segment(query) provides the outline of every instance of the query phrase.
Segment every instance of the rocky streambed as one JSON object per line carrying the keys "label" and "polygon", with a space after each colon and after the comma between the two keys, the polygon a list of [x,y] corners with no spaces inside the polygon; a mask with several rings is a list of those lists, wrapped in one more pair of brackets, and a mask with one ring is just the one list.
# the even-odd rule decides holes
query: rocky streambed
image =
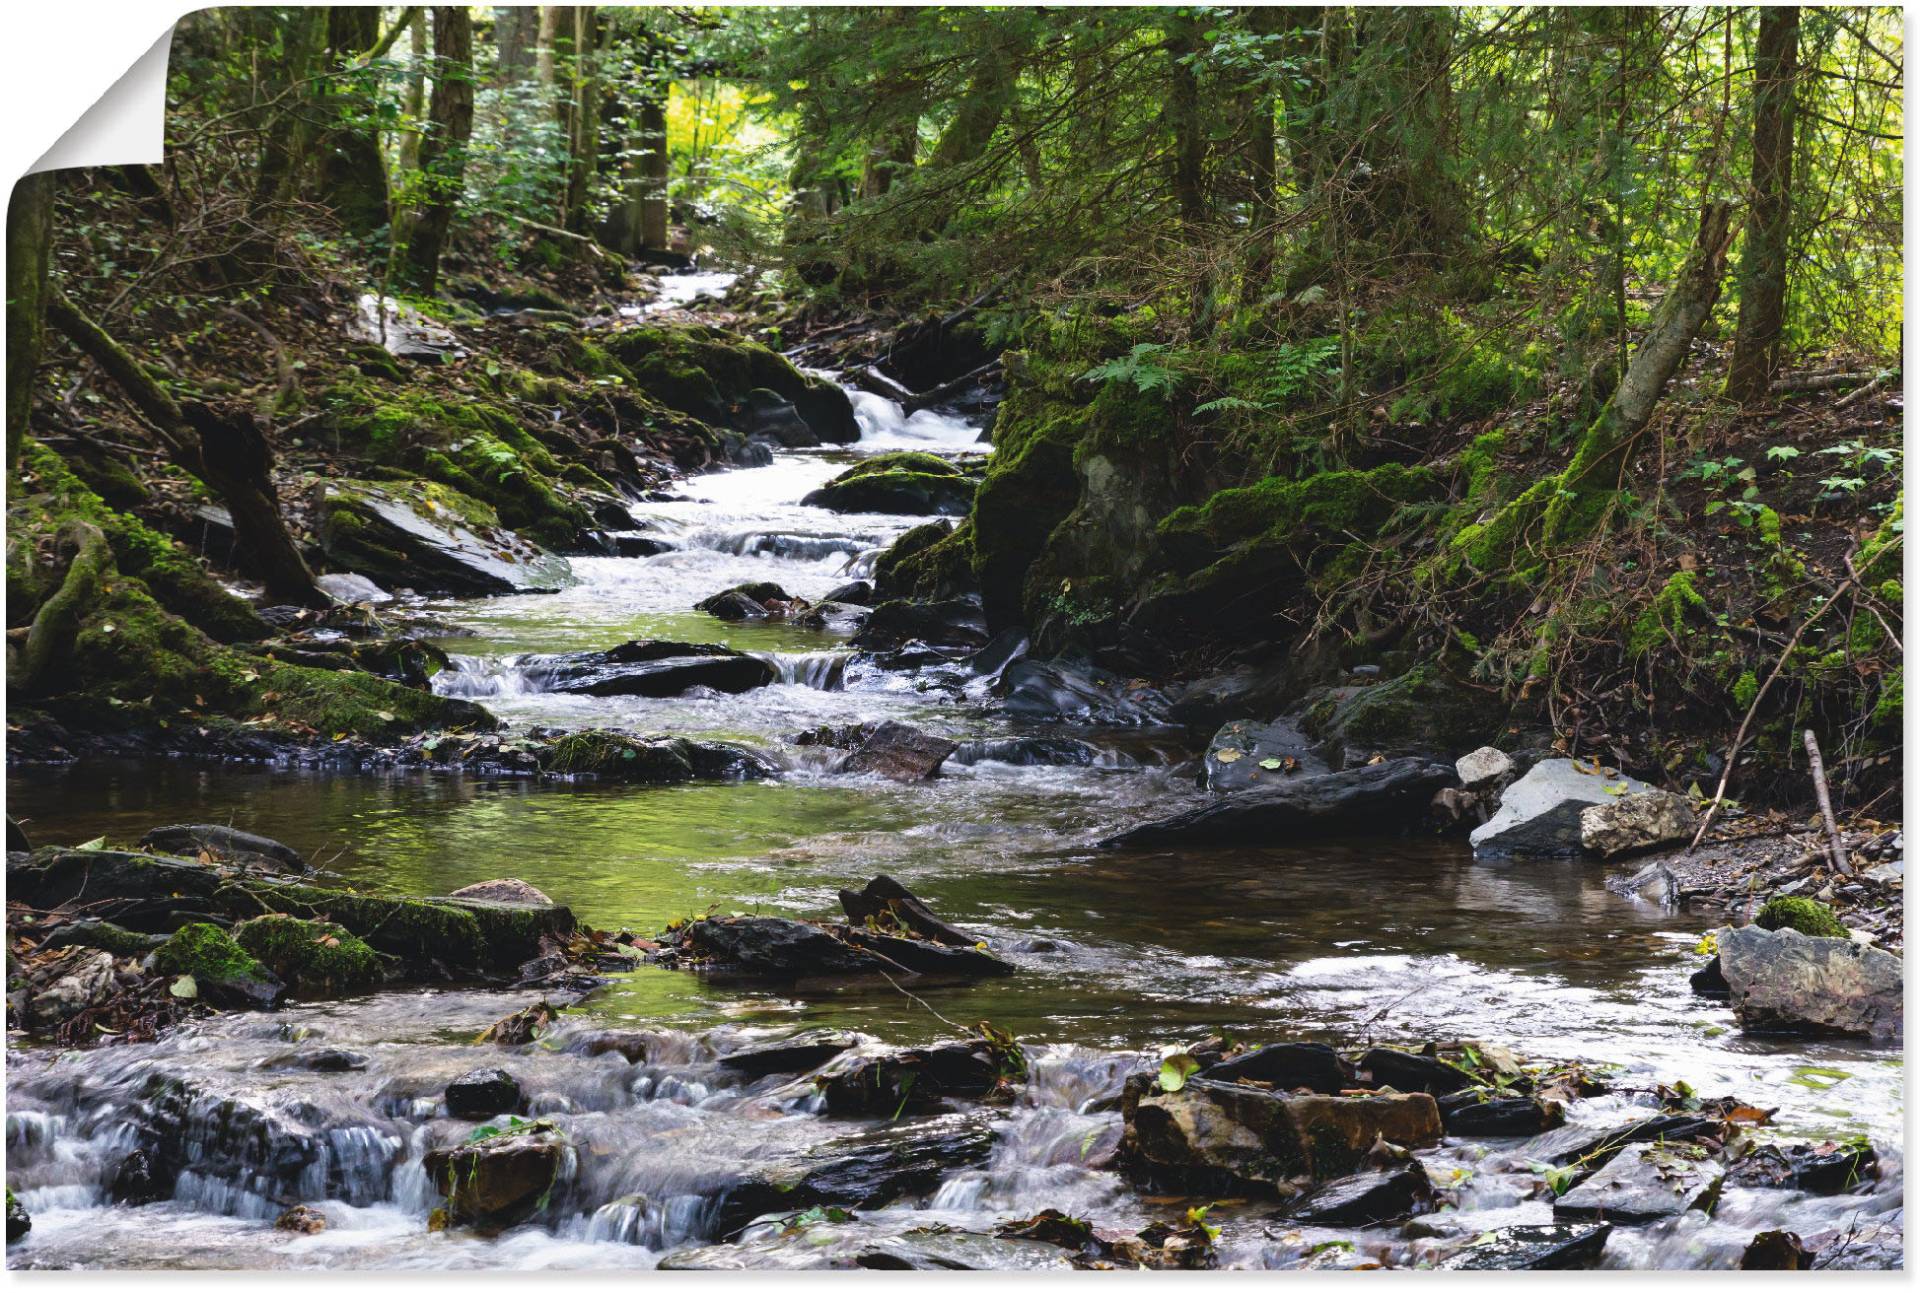
{"label": "rocky streambed", "polygon": [[[15,1266],[785,1267],[1897,1265],[1904,1119],[1900,1043],[1883,1010],[1808,1019],[1820,985],[1804,976],[1797,1020],[1691,982],[1761,931],[1701,948],[1703,933],[1754,913],[1682,911],[1642,855],[1675,829],[1643,792],[1597,765],[1567,773],[1553,750],[1455,763],[1464,750],[1399,750],[1361,710],[1395,681],[1350,678],[1310,741],[1262,700],[1261,679],[1228,675],[1175,694],[1067,662],[1031,660],[963,601],[889,602],[872,594],[877,555],[960,495],[979,427],[855,395],[862,440],[684,483],[677,497],[635,505],[617,556],[575,558],[555,591],[425,599],[384,613],[429,619],[434,691],[483,705],[506,726],[403,751],[345,750],[321,768],[98,761],[10,774],[10,802],[36,844],[102,842],[90,859],[47,848],[9,863],[45,886],[28,905],[92,919],[118,870],[235,865],[196,836],[139,841],[163,822],[226,823],[293,846],[327,892],[438,895],[513,876],[565,906],[567,929],[506,927],[477,956],[427,955],[364,898],[303,897],[300,912],[371,948],[381,974],[263,1002],[195,997],[138,1045],[73,1027],[9,1039],[9,1186],[32,1225],[8,1250]],[[260,862],[241,875],[179,872],[204,921],[243,933],[239,894],[286,897]],[[1792,927],[1766,937],[1826,966],[1870,960],[1855,939]],[[855,471],[877,451],[933,452],[889,495]],[[106,952],[109,974],[135,975],[152,943]],[[1803,893],[1888,882],[1814,876]],[[43,946],[13,921],[16,955]],[[170,996],[176,972],[141,972]]]}

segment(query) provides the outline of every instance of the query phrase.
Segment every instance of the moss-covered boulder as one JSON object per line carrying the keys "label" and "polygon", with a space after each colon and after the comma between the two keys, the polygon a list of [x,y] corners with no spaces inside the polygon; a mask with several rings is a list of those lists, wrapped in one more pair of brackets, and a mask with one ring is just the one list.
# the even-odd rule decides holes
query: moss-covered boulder
{"label": "moss-covered boulder", "polygon": [[774,775],[774,768],[746,748],[718,742],[697,742],[682,738],[641,738],[603,728],[566,734],[543,747],[537,756],[542,771],[553,776],[643,784],[670,784],[694,780],[751,780]]}
{"label": "moss-covered boulder", "polygon": [[484,595],[557,589],[572,579],[565,560],[539,548],[503,527],[497,513],[483,502],[443,485],[418,480],[385,482],[335,481],[320,485],[316,502],[320,541],[329,559],[388,588],[409,587],[417,592]]}
{"label": "moss-covered boulder", "polygon": [[769,417],[764,391],[787,402],[820,443],[851,443],[861,433],[846,392],[834,384],[802,373],[780,354],[716,328],[647,326],[625,330],[607,339],[606,349],[638,388],[666,405],[718,427],[749,430]]}
{"label": "moss-covered boulder", "polygon": [[1817,900],[1798,896],[1776,895],[1765,902],[1752,923],[1765,930],[1792,929],[1808,937],[1845,938],[1851,933],[1836,917],[1831,908]]}
{"label": "moss-covered boulder", "polygon": [[1482,745],[1497,732],[1505,713],[1495,694],[1468,687],[1432,663],[1420,664],[1393,679],[1369,686],[1337,688],[1321,697],[1308,710],[1303,726],[1311,736],[1347,753],[1416,752],[1452,757]]}
{"label": "moss-covered boulder", "polygon": [[245,921],[234,927],[233,940],[286,983],[295,995],[307,999],[348,995],[370,989],[381,975],[380,957],[366,943],[335,923],[273,914]]}
{"label": "moss-covered boulder", "polygon": [[192,978],[192,993],[216,1005],[239,1008],[269,1008],[277,1004],[285,987],[263,964],[220,927],[203,921],[184,925],[153,953],[153,967],[161,973]]}
{"label": "moss-covered boulder", "polygon": [[866,512],[905,515],[965,515],[972,507],[977,486],[975,481],[950,462],[930,454],[913,452],[878,455],[843,472],[801,499],[803,505],[820,507],[837,512]]}
{"label": "moss-covered boulder", "polygon": [[966,595],[978,587],[974,566],[971,521],[956,526],[946,520],[919,525],[906,532],[874,561],[874,585],[878,599],[949,600]]}

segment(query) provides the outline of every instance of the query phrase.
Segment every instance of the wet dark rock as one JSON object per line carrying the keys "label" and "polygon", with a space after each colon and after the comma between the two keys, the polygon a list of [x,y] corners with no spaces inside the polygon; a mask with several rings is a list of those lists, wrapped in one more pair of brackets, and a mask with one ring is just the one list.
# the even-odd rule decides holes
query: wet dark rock
{"label": "wet dark rock", "polygon": [[1525,1137],[1537,1135],[1561,1125],[1564,1121],[1564,1113],[1557,1104],[1524,1097],[1508,1097],[1465,1103],[1450,1109],[1443,1108],[1443,1118],[1448,1135],[1463,1138]]}
{"label": "wet dark rock", "polygon": [[1565,758],[1543,759],[1501,792],[1498,809],[1491,818],[1472,832],[1470,839],[1479,857],[1565,857],[1578,855],[1582,849],[1581,815],[1587,807],[1607,803],[1624,794],[1644,794],[1654,789],[1632,778],[1595,772],[1589,765]]}
{"label": "wet dark rock", "polygon": [[1280,1043],[1259,1047],[1206,1068],[1206,1077],[1218,1081],[1249,1080],[1266,1083],[1282,1091],[1305,1089],[1322,1094],[1336,1094],[1355,1085],[1352,1070],[1331,1047],[1318,1043]]}
{"label": "wet dark rock", "polygon": [[641,640],[604,650],[543,657],[529,662],[525,672],[530,683],[550,691],[581,695],[662,698],[680,695],[697,686],[735,695],[778,681],[778,669],[764,660],[717,645]]}
{"label": "wet dark rock", "polygon": [[536,1213],[558,1178],[565,1148],[559,1132],[549,1123],[539,1122],[519,1131],[505,1133],[469,1143],[429,1151],[422,1162],[428,1176],[447,1202],[449,1219],[491,1230],[521,1222]]}
{"label": "wet dark rock", "polygon": [[1438,1108],[1427,1094],[1359,1096],[1289,1095],[1241,1083],[1220,1082],[1205,1076],[1190,1078],[1176,1092],[1162,1092],[1151,1074],[1137,1074],[1127,1080],[1122,1109],[1127,1129],[1124,1154],[1136,1172],[1151,1182],[1163,1181],[1201,1190],[1271,1187],[1303,1177],[1325,1181],[1360,1170],[1378,1139],[1409,1149],[1437,1145],[1442,1133]]}
{"label": "wet dark rock", "polygon": [[691,922],[681,932],[681,945],[691,955],[716,968],[735,969],[747,973],[787,977],[856,974],[905,969],[865,949],[852,946],[819,925],[784,917],[737,917],[712,917]]}
{"label": "wet dark rock", "polygon": [[369,1067],[369,1057],[363,1053],[337,1048],[296,1051],[274,1066],[286,1069],[300,1069],[317,1072],[339,1072],[362,1071]]}
{"label": "wet dark rock", "polygon": [[297,1204],[281,1213],[274,1223],[275,1230],[309,1235],[323,1232],[327,1227],[326,1215],[318,1209],[305,1204]]}
{"label": "wet dark rock", "polygon": [[778,1073],[800,1073],[809,1072],[860,1043],[858,1034],[828,1029],[812,1029],[770,1041],[747,1046],[720,1056],[721,1067],[755,1078]]}
{"label": "wet dark rock", "polygon": [[849,943],[901,967],[914,974],[946,978],[975,978],[994,977],[1011,973],[1014,967],[978,947],[954,947],[917,938],[901,937],[857,927],[837,927],[841,937]]}
{"label": "wet dark rock", "polygon": [[1292,1224],[1334,1227],[1365,1227],[1403,1220],[1431,1208],[1435,1194],[1425,1168],[1417,1162],[1410,1162],[1397,1167],[1354,1174],[1325,1184],[1287,1212]]}
{"label": "wet dark rock", "polygon": [[502,1114],[516,1112],[524,1106],[524,1098],[520,1082],[502,1068],[475,1069],[456,1079],[447,1086],[443,1097],[450,1115],[457,1118],[483,1120]]}
{"label": "wet dark rock", "polygon": [[870,607],[875,590],[871,582],[864,580],[856,580],[836,587],[825,594],[820,601],[856,606]]}
{"label": "wet dark rock", "polygon": [[732,416],[735,429],[757,440],[766,441],[787,448],[803,448],[816,447],[821,443],[820,436],[789,400],[766,388],[756,388],[748,392]]}
{"label": "wet dark rock", "polygon": [[1276,664],[1249,664],[1192,680],[1180,689],[1171,706],[1170,715],[1173,721],[1198,727],[1216,725],[1246,714],[1279,712],[1298,694],[1299,683],[1295,670],[1284,662]]}
{"label": "wet dark rock", "polygon": [[117,957],[144,957],[159,947],[166,939],[161,935],[132,931],[111,922],[92,918],[83,918],[58,924],[41,942],[37,950],[46,951],[73,946],[94,948],[111,953]]}
{"label": "wet dark rock", "polygon": [[855,646],[871,651],[889,651],[915,641],[935,646],[979,648],[989,640],[984,616],[976,599],[959,598],[942,601],[914,601],[898,598],[879,603],[852,641]]}
{"label": "wet dark rock", "polygon": [[729,589],[713,595],[698,603],[696,608],[724,621],[733,622],[768,618],[768,610],[764,605],[736,590]]}
{"label": "wet dark rock", "polygon": [[1102,847],[1164,847],[1258,845],[1345,830],[1386,831],[1421,819],[1435,791],[1452,783],[1455,774],[1450,765],[1407,757],[1317,777],[1305,777],[1246,791],[1130,829],[1100,842]]}
{"label": "wet dark rock", "polygon": [[8,853],[32,851],[28,836],[21,825],[9,815],[6,819],[6,849]]}
{"label": "wet dark rock", "polygon": [[997,689],[1010,716],[1034,722],[1063,722],[1103,726],[1159,726],[1169,723],[1169,709],[1165,696],[1154,688],[1084,663],[1056,660],[1044,661],[1024,658],[1013,661],[1003,672]]}
{"label": "wet dark rock", "polygon": [[1598,1263],[1613,1228],[1607,1221],[1511,1227],[1496,1231],[1440,1264],[1446,1270],[1559,1270],[1590,1269]]}
{"label": "wet dark rock", "polygon": [[1476,1084],[1476,1079],[1464,1070],[1441,1059],[1385,1047],[1375,1047],[1367,1050],[1357,1066],[1375,1085],[1388,1086],[1402,1092],[1423,1091],[1437,1096],[1459,1091]]}
{"label": "wet dark rock", "polygon": [[908,782],[924,780],[936,775],[941,765],[956,748],[956,743],[902,723],[889,720],[875,725],[839,765],[839,771],[850,774],[878,774],[897,781]]}
{"label": "wet dark rock", "polygon": [[754,1219],[770,1213],[794,1213],[814,1207],[879,1208],[895,1201],[930,1194],[948,1176],[986,1163],[993,1141],[990,1118],[978,1113],[946,1115],[909,1123],[891,1124],[822,1142],[791,1161],[769,1164],[760,1178],[742,1182],[722,1192],[715,1205],[714,1231],[724,1235],[736,1232]]}
{"label": "wet dark rock", "polygon": [[1604,1128],[1588,1126],[1566,1126],[1537,1136],[1520,1147],[1517,1155],[1528,1160],[1540,1160],[1559,1165],[1582,1163],[1593,1166],[1606,1161],[1626,1146],[1652,1142],[1679,1142],[1719,1134],[1720,1126],[1714,1119],[1688,1114],[1655,1114],[1644,1118]]}
{"label": "wet dark rock", "polygon": [[1729,1170],[1727,1183],[1741,1187],[1792,1189],[1818,1194],[1834,1194],[1850,1190],[1878,1174],[1878,1154],[1869,1144],[1839,1145],[1795,1144],[1763,1146],[1739,1160]]}
{"label": "wet dark rock", "polygon": [[1730,1000],[1741,1029],[1748,1033],[1854,1037],[1885,1041],[1900,1037],[1903,1029],[1903,961],[1890,953],[1843,938],[1810,938],[1790,928],[1768,931],[1752,926],[1716,931],[1719,968],[1729,988]]}
{"label": "wet dark rock", "polygon": [[205,854],[211,860],[299,874],[308,868],[303,855],[291,847],[266,837],[216,824],[162,826],[150,830],[139,840],[142,848],[189,858]]}
{"label": "wet dark rock", "polygon": [[114,1202],[130,1206],[141,1206],[172,1197],[172,1182],[157,1175],[152,1154],[144,1149],[136,1149],[127,1154],[116,1164],[108,1181],[108,1195]]}
{"label": "wet dark rock", "polygon": [[1009,737],[961,741],[949,759],[966,767],[983,762],[995,762],[1018,766],[1048,766],[1093,767],[1102,761],[1102,753],[1098,747],[1075,738],[1057,737]]}
{"label": "wet dark rock", "polygon": [[449,897],[533,906],[553,906],[552,900],[530,883],[516,878],[503,878],[479,882],[454,891]]}
{"label": "wet dark rock", "polygon": [[6,1192],[6,1241],[9,1245],[25,1237],[32,1227],[31,1215],[8,1188]]}
{"label": "wet dark rock", "polygon": [[999,1084],[1009,1061],[983,1039],[955,1041],[873,1055],[849,1056],[816,1080],[830,1114],[845,1116],[895,1116],[902,1110],[925,1110],[938,1107],[948,1098],[980,1099],[992,1093]]}
{"label": "wet dark rock", "polygon": [[1745,1271],[1799,1271],[1812,1269],[1814,1255],[1806,1246],[1798,1234],[1781,1229],[1757,1233],[1742,1253],[1739,1269]]}
{"label": "wet dark rock", "polygon": [[1202,785],[1212,792],[1230,792],[1262,787],[1298,776],[1324,775],[1331,770],[1313,751],[1311,744],[1293,721],[1282,719],[1268,724],[1238,718],[1223,725],[1212,739],[1203,760]]}
{"label": "wet dark rock", "polygon": [[673,543],[653,535],[641,533],[612,533],[605,536],[609,542],[614,555],[635,558],[647,558],[678,550]]}
{"label": "wet dark rock", "polygon": [[673,1251],[662,1257],[657,1269],[665,1271],[848,1271],[852,1270],[1011,1271],[1070,1269],[1069,1255],[1051,1244],[959,1229],[945,1224],[918,1222],[911,1217],[856,1217],[849,1215],[760,1224],[736,1242]]}
{"label": "wet dark rock", "polygon": [[1690,987],[1696,995],[1715,1000],[1728,1000],[1731,994],[1731,989],[1722,971],[1719,958],[1717,954],[1689,976]]}
{"label": "wet dark rock", "polygon": [[907,930],[924,939],[957,947],[970,947],[981,941],[934,916],[924,902],[891,877],[879,874],[859,891],[841,889],[837,897],[852,924],[880,929],[898,928]]}
{"label": "wet dark rock", "polygon": [[1553,1202],[1556,1220],[1605,1220],[1617,1224],[1641,1224],[1678,1216],[1689,1210],[1712,1211],[1718,1200],[1724,1176],[1723,1169],[1709,1158],[1707,1152],[1698,1146],[1642,1143],[1624,1147],[1608,1164]]}
{"label": "wet dark rock", "polygon": [[864,606],[823,599],[796,616],[793,621],[798,627],[819,631],[853,634],[865,625],[872,615],[870,609]]}

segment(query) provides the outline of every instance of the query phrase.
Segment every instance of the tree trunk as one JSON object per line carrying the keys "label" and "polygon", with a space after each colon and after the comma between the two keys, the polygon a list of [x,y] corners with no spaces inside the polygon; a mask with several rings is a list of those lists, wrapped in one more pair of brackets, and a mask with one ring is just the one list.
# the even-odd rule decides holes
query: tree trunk
{"label": "tree trunk", "polygon": [[1333,141],[1342,191],[1338,207],[1348,236],[1391,252],[1439,255],[1456,246],[1467,228],[1464,196],[1445,165],[1453,150],[1450,75],[1454,13],[1442,8],[1396,6],[1358,9],[1352,50],[1333,68],[1339,120]]}
{"label": "tree trunk", "polygon": [[332,601],[314,585],[313,577],[282,516],[271,475],[273,452],[249,410],[219,410],[193,402],[183,408],[149,375],[137,360],[55,287],[47,297],[47,319],[107,374],[153,427],[174,462],[203,481],[228,509],[234,526],[237,549],[274,598],[320,608]]}
{"label": "tree trunk", "polygon": [[462,195],[468,142],[471,134],[474,103],[472,76],[472,26],[470,10],[464,6],[436,6],[433,10],[434,75],[429,115],[430,129],[420,148],[421,181],[426,191],[425,203],[411,230],[407,250],[408,274],[415,287],[428,294],[435,290],[441,255]]}
{"label": "tree trunk", "polygon": [[655,250],[666,249],[669,239],[669,230],[667,103],[663,95],[642,101],[638,110],[639,142],[644,154],[638,159],[638,214],[637,227],[640,247]]}
{"label": "tree trunk", "polygon": [[111,548],[103,532],[91,523],[75,520],[62,531],[60,542],[74,546],[74,553],[59,587],[41,606],[33,619],[17,663],[13,681],[20,693],[31,696],[47,694],[69,675],[74,644],[83,621],[99,599],[103,582],[116,569]]}
{"label": "tree trunk", "polygon": [[1778,365],[1785,304],[1791,218],[1795,94],[1798,71],[1799,8],[1789,6],[1761,9],[1755,61],[1755,96],[1752,166],[1752,212],[1739,272],[1739,314],[1725,392],[1728,397],[1745,402],[1766,395]]}
{"label": "tree trunk", "polygon": [[[366,239],[387,228],[389,216],[389,193],[384,159],[376,133],[366,125],[334,124],[323,140],[322,186],[330,205],[348,233]],[[328,9],[329,70],[334,78],[328,92],[327,119],[337,121],[341,116],[366,117],[373,104],[364,86],[346,80],[354,67],[380,43],[379,7],[337,6]]]}
{"label": "tree trunk", "polygon": [[525,6],[497,6],[494,10],[495,17],[494,36],[497,53],[495,81],[498,86],[514,85],[525,80],[535,72],[535,50],[539,40],[539,16],[537,8]]}
{"label": "tree trunk", "polygon": [[1199,99],[1199,86],[1194,64],[1201,51],[1201,35],[1198,22],[1184,11],[1169,10],[1167,40],[1169,88],[1162,118],[1173,140],[1173,166],[1172,185],[1183,224],[1191,235],[1207,221],[1204,168],[1206,140]]}
{"label": "tree trunk", "polygon": [[1685,359],[1693,341],[1717,302],[1725,274],[1726,255],[1734,234],[1732,203],[1713,202],[1703,209],[1695,245],[1681,271],[1657,309],[1609,401],[1586,432],[1546,509],[1545,540],[1548,545],[1572,535],[1574,521],[1582,512],[1581,503],[1597,492],[1618,489],[1640,434],[1651,419],[1664,389]]}
{"label": "tree trunk", "polygon": [[270,104],[249,207],[249,224],[254,231],[235,255],[242,262],[257,262],[270,253],[276,221],[272,212],[306,159],[314,131],[314,97],[308,83],[325,39],[328,10],[316,7],[292,10],[282,38],[285,43],[284,57],[276,63],[280,73],[266,84]]}
{"label": "tree trunk", "polygon": [[1012,100],[1015,72],[1007,53],[1001,50],[988,50],[983,52],[968,90],[929,159],[929,166],[938,169],[952,168],[978,159],[987,149]]}
{"label": "tree trunk", "polygon": [[408,31],[411,68],[406,79],[404,109],[406,118],[416,126],[402,134],[400,143],[399,162],[402,173],[410,175],[418,171],[426,104],[426,67],[428,55],[427,21],[425,7],[416,7],[409,18]]}
{"label": "tree trunk", "polygon": [[55,178],[49,171],[25,176],[14,187],[6,220],[6,399],[6,471],[12,472],[27,430],[43,345],[49,258],[53,229]]}
{"label": "tree trunk", "polygon": [[[1264,296],[1272,269],[1280,213],[1278,193],[1278,137],[1275,120],[1280,98],[1271,79],[1254,94],[1246,152],[1249,211],[1248,224],[1249,249],[1244,274],[1243,298],[1254,302]],[[1262,61],[1279,52],[1277,39],[1298,16],[1271,5],[1250,6],[1246,12],[1250,31],[1261,40]]]}
{"label": "tree trunk", "polygon": [[596,169],[598,149],[598,89],[592,63],[596,47],[596,8],[592,6],[571,6],[570,31],[566,47],[571,56],[566,63],[569,90],[563,118],[570,156],[559,224],[573,233],[589,233],[588,209],[591,183]]}

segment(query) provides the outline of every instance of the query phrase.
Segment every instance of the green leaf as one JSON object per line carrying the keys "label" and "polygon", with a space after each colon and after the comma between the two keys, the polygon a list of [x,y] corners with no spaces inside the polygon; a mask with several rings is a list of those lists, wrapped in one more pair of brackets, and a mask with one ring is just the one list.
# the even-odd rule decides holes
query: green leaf
{"label": "green leaf", "polygon": [[183,1000],[192,1000],[198,998],[198,991],[197,982],[191,974],[182,974],[169,987],[169,992],[173,997]]}
{"label": "green leaf", "polygon": [[1200,1063],[1186,1052],[1177,1052],[1164,1058],[1157,1077],[1158,1086],[1163,1092],[1172,1093],[1182,1089],[1189,1077],[1200,1070]]}
{"label": "green leaf", "polygon": [[107,840],[103,835],[80,844],[76,848],[80,851],[98,851],[104,849]]}

